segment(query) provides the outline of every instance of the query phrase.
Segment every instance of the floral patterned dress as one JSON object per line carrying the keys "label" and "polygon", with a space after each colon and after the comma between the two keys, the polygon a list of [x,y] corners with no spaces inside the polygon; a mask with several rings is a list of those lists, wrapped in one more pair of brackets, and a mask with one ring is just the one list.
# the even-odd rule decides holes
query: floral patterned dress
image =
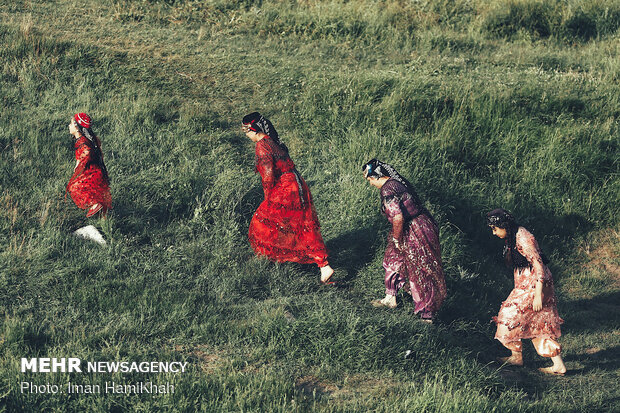
{"label": "floral patterned dress", "polygon": [[287,152],[269,137],[266,136],[256,143],[255,158],[256,171],[260,173],[265,198],[253,216],[249,229],[249,241],[257,255],[262,255],[279,262],[288,261],[300,263],[315,263],[320,267],[327,265],[327,252],[322,238],[318,219],[307,184],[297,171]]}
{"label": "floral patterned dress", "polygon": [[[560,326],[563,322],[558,313],[553,281],[551,273],[547,266],[543,264],[539,247],[533,235],[524,228],[519,226],[516,236],[515,248],[530,263],[529,267],[514,269],[514,288],[508,297],[501,305],[498,316],[493,318],[497,325],[505,325],[508,330],[508,334],[500,335],[496,332],[495,338],[504,344],[532,338],[555,339],[562,335]],[[532,309],[536,284],[539,279],[543,283],[542,309],[537,312]],[[543,270],[537,273],[537,268]],[[537,266],[532,265],[537,262]]]}
{"label": "floral patterned dress", "polygon": [[440,307],[446,297],[446,287],[442,265],[438,226],[428,211],[421,206],[403,184],[394,179],[390,179],[381,187],[381,196],[384,212],[391,224],[396,216],[402,215],[404,219],[404,225],[401,244],[398,248],[393,239],[394,228],[390,233],[389,240],[384,256],[383,265],[385,272],[386,294],[395,295],[400,288],[408,289],[415,303],[415,313],[421,312],[422,317],[430,319]]}
{"label": "floral patterned dress", "polygon": [[103,162],[103,154],[100,159],[96,159],[99,153],[91,142],[83,136],[75,141],[75,155],[77,162],[73,175],[69,181],[67,187],[67,191],[77,206],[82,209],[87,209],[98,203],[102,205],[104,212],[111,208],[111,196],[109,183]]}

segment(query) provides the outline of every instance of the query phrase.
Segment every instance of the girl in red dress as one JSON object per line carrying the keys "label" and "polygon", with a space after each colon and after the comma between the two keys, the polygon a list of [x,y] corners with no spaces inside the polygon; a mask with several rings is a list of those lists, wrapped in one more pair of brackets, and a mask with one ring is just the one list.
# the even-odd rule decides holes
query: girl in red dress
{"label": "girl in red dress", "polygon": [[91,128],[91,119],[86,113],[77,113],[69,125],[69,130],[75,139],[75,149],[76,165],[72,176],[67,186],[67,190],[74,202],[79,208],[88,210],[86,217],[91,217],[100,211],[103,217],[111,207],[111,198],[108,174],[104,164],[100,141]]}
{"label": "girl in red dress", "polygon": [[243,118],[243,130],[248,138],[255,142],[255,170],[260,174],[265,198],[253,216],[249,229],[249,241],[257,255],[262,255],[279,262],[288,261],[300,263],[316,263],[321,271],[321,283],[331,284],[330,278],[333,274],[333,270],[328,263],[326,249],[322,238],[318,219],[307,184],[300,175],[289,155],[287,147],[279,140],[279,136],[270,121],[255,111]]}

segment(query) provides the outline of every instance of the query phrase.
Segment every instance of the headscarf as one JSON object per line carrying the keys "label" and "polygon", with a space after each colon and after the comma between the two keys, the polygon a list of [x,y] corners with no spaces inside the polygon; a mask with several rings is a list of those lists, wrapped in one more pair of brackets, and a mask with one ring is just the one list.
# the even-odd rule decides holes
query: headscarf
{"label": "headscarf", "polygon": [[83,113],[78,113],[74,115],[74,118],[78,124],[79,125],[85,128],[90,128],[91,124],[91,119],[87,114]]}
{"label": "headscarf", "polygon": [[[434,221],[434,219],[430,213],[422,204],[412,184],[395,170],[390,164],[380,161],[376,159],[372,159],[362,167],[365,178],[372,177],[376,178],[387,177],[400,183],[405,187],[407,192],[411,197],[413,201],[419,208],[420,213],[422,213],[426,215]],[[383,196],[382,194],[381,211],[385,214],[385,206],[383,200]]]}
{"label": "headscarf", "polygon": [[77,129],[83,136],[87,138],[94,151],[93,155],[94,163],[101,167],[105,180],[109,182],[109,178],[107,170],[103,161],[103,157],[100,145],[100,141],[91,128],[92,122],[90,116],[85,113],[78,113],[74,115],[74,119]]}
{"label": "headscarf", "polygon": [[266,118],[256,111],[245,116],[242,121],[244,131],[247,130],[255,132],[260,132],[264,133],[270,137],[270,138],[287,152],[289,151],[285,144],[280,141],[279,136],[275,128],[271,122]]}
{"label": "headscarf", "polygon": [[415,192],[412,185],[394,169],[391,165],[376,159],[372,159],[367,163],[363,167],[365,178],[371,177],[378,178],[384,177],[388,177],[397,181],[404,185],[410,193],[415,194]]}
{"label": "headscarf", "polygon": [[504,229],[507,231],[507,235],[505,239],[505,245],[503,251],[503,256],[507,265],[514,268],[522,268],[527,267],[530,265],[526,258],[517,251],[516,244],[516,236],[519,226],[514,217],[509,211],[501,208],[497,208],[489,212],[486,217],[487,225]]}
{"label": "headscarf", "polygon": [[74,117],[78,131],[90,141],[96,148],[100,148],[100,143],[98,139],[94,133],[91,128],[92,122],[91,118],[87,114],[83,113],[76,113]]}

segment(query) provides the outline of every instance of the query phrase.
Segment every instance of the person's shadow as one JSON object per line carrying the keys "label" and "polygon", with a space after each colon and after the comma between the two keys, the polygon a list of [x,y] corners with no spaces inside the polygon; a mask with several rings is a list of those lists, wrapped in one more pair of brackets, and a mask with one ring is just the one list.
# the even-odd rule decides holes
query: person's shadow
{"label": "person's shadow", "polygon": [[570,374],[587,374],[599,370],[603,370],[612,372],[620,370],[620,346],[615,346],[608,349],[602,349],[595,347],[587,349],[584,353],[578,354],[568,354],[564,356],[564,362],[574,362],[583,367],[576,368],[569,371]]}
{"label": "person's shadow", "polygon": [[[560,303],[560,314],[565,322],[562,327],[573,334],[607,333],[612,334],[620,329],[620,290],[615,292],[605,293],[589,299],[581,299]],[[620,345],[604,349],[606,342],[602,342],[598,345],[594,344],[581,353],[577,354],[567,354],[563,359],[568,362],[575,362],[580,367],[573,369],[571,373],[587,373],[598,370],[617,371],[620,367]]]}
{"label": "person's shadow", "polygon": [[326,247],[330,255],[330,264],[337,272],[337,283],[339,287],[345,288],[352,282],[359,272],[364,267],[373,260],[378,249],[386,247],[382,243],[381,230],[385,225],[377,220],[376,222],[368,226],[347,232],[329,240],[326,243]]}

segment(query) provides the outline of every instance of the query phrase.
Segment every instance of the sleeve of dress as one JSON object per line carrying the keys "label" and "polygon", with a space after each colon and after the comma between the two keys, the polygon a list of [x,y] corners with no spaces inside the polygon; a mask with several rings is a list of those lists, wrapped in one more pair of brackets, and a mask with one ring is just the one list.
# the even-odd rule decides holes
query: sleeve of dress
{"label": "sleeve of dress", "polygon": [[265,199],[268,198],[269,193],[275,184],[275,170],[273,157],[267,145],[259,141],[256,145],[256,166],[257,170],[261,176],[261,178]]}
{"label": "sleeve of dress", "polygon": [[74,170],[74,173],[69,181],[68,186],[84,172],[88,163],[90,155],[90,149],[87,144],[83,144],[78,150],[77,160],[77,164]]}
{"label": "sleeve of dress", "polygon": [[392,228],[393,230],[392,234],[394,238],[400,241],[402,237],[404,218],[400,207],[400,203],[398,197],[392,195],[388,195],[388,196],[384,198],[384,202],[385,212],[388,219],[392,224]]}
{"label": "sleeve of dress", "polygon": [[524,229],[520,229],[517,233],[516,238],[516,247],[518,252],[525,257],[530,264],[532,269],[531,274],[532,272],[533,281],[540,281],[544,282],[548,280],[549,276],[549,272],[545,270],[539,247],[533,235]]}

